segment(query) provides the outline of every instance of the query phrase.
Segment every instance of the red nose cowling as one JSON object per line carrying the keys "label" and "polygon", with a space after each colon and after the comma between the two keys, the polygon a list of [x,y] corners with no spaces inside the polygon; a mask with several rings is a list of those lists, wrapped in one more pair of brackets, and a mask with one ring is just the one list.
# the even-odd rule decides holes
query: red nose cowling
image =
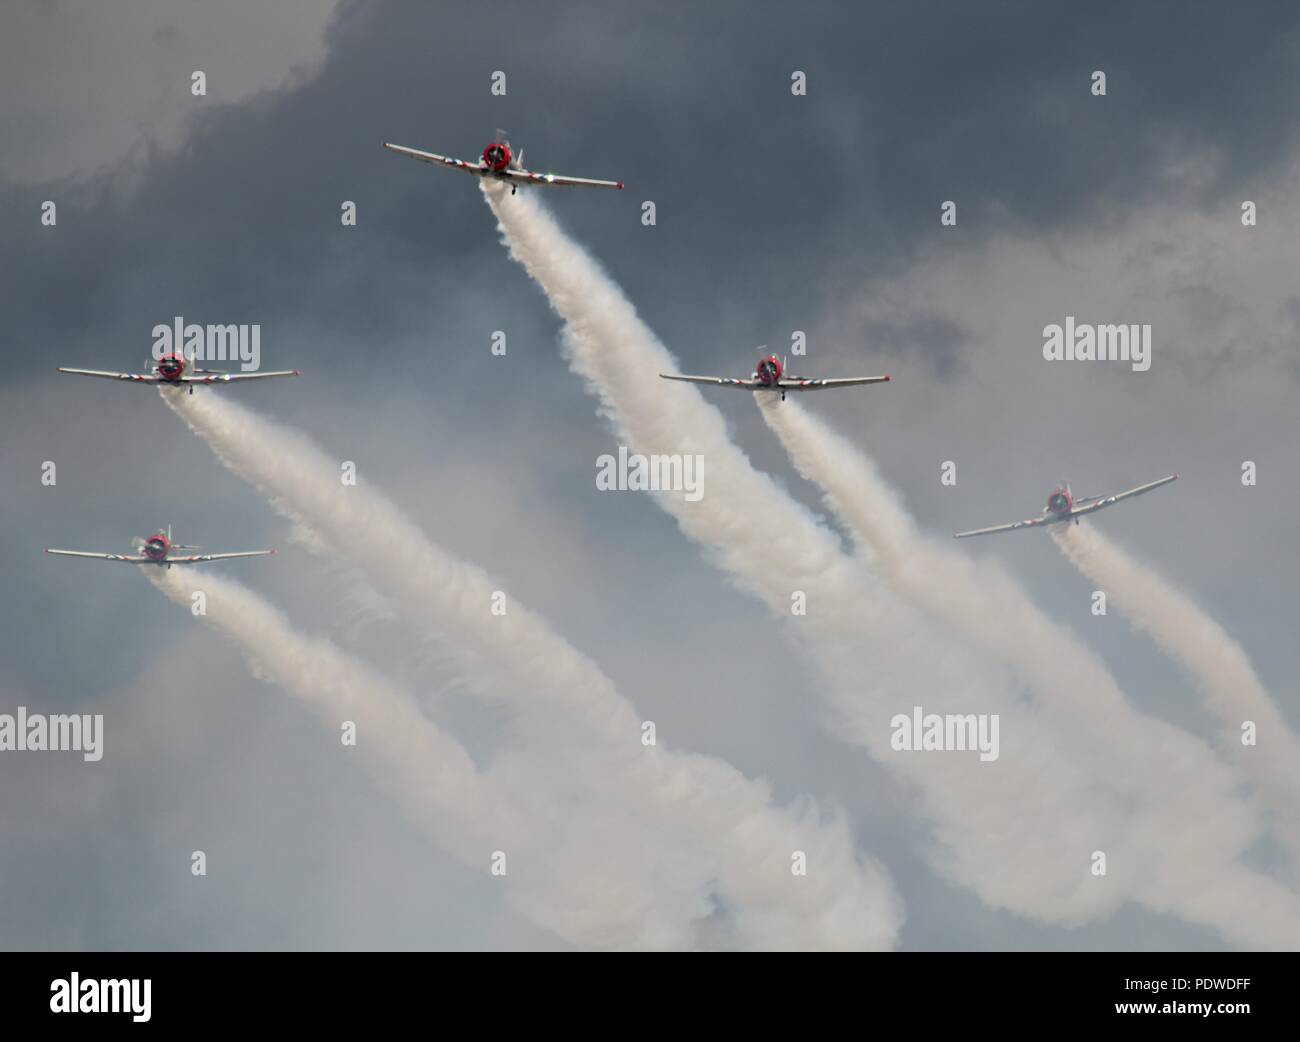
{"label": "red nose cowling", "polygon": [[757,370],[757,375],[760,382],[766,385],[773,385],[780,379],[782,371],[781,362],[773,356],[760,361]]}
{"label": "red nose cowling", "polygon": [[498,172],[503,171],[509,166],[511,155],[508,145],[503,142],[496,142],[486,147],[483,154],[483,162],[491,169]]}

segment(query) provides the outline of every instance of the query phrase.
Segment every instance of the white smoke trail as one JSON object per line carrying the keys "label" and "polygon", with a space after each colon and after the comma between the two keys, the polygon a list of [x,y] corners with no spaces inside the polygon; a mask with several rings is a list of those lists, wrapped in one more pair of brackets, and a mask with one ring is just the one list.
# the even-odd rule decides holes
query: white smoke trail
{"label": "white smoke trail", "polygon": [[[1300,857],[1300,742],[1285,722],[1241,645],[1187,595],[1103,536],[1095,527],[1067,526],[1052,533],[1057,546],[1078,571],[1107,593],[1108,603],[1113,604],[1194,678],[1203,694],[1205,708],[1224,725],[1221,747],[1252,778],[1272,815],[1277,831],[1294,858]],[[1257,745],[1242,745],[1243,722],[1254,722]]]}
{"label": "white smoke trail", "polygon": [[1168,750],[1183,732],[1137,713],[1100,658],[1034,604],[1018,583],[994,562],[975,563],[971,558],[920,533],[894,489],[883,479],[869,456],[793,401],[781,403],[761,398],[760,411],[802,476],[822,489],[827,507],[849,530],[858,545],[873,552],[872,565],[901,596],[951,626],[976,647],[1011,665],[1078,742],[1087,737],[1110,762],[1106,771],[1146,757],[1150,746]]}
{"label": "white smoke trail", "polygon": [[[1110,773],[1151,758],[1147,785],[1165,795],[1167,816],[1174,817],[1184,807],[1206,808],[1220,806],[1228,816],[1240,813],[1198,791],[1206,778],[1199,764],[1209,752],[1187,751],[1170,761],[1166,752],[1187,740],[1179,729],[1138,713],[1100,658],[1038,608],[1018,584],[997,564],[974,564],[967,556],[920,533],[898,496],[865,453],[794,402],[761,401],[762,414],[802,476],[821,488],[828,507],[852,532],[855,541],[874,553],[874,566],[902,596],[950,624],[982,649],[1012,665],[1077,739],[1086,737],[1097,746],[1097,767]],[[1069,531],[1053,530],[1053,538],[1078,569],[1117,597],[1118,605],[1205,682],[1209,705],[1234,731],[1234,745],[1245,713],[1270,735],[1269,745],[1233,758],[1254,777],[1277,817],[1284,840],[1295,851],[1300,832],[1296,800],[1300,793],[1300,748],[1255,675],[1243,650],[1183,595],[1158,580],[1090,528],[1069,526]],[[1166,764],[1184,764],[1186,777],[1170,776]]]}
{"label": "white smoke trail", "polygon": [[357,744],[347,752],[359,758],[370,776],[412,822],[429,833],[445,849],[470,867],[487,872],[495,850],[506,852],[507,876],[501,880],[509,899],[533,921],[575,944],[612,948],[688,948],[693,945],[694,923],[700,912],[629,865],[614,863],[572,843],[572,823],[556,820],[553,809],[519,805],[518,795],[507,801],[501,778],[482,774],[462,746],[426,719],[412,700],[379,675],[326,640],[308,637],[295,629],[281,613],[247,588],[220,576],[179,569],[149,569],[149,579],[174,602],[189,607],[198,591],[205,597],[206,618],[242,647],[255,674],[291,692],[312,706],[329,729],[338,729],[346,719],[357,723]]}
{"label": "white smoke trail", "polygon": [[[647,860],[653,847],[666,876],[694,882],[702,904],[711,887],[722,903],[731,945],[760,948],[883,948],[894,944],[902,912],[888,877],[875,862],[857,857],[847,823],[838,815],[825,819],[812,804],[781,811],[772,806],[769,790],[719,760],[642,745],[642,721],[599,668],[550,629],[544,621],[511,598],[504,617],[490,611],[496,584],[481,569],[446,555],[379,493],[341,483],[339,466],[302,436],[225,399],[164,393],[164,400],[205,440],[228,467],[268,495],[280,513],[315,531],[335,550],[364,568],[372,585],[426,625],[445,662],[456,669],[465,688],[510,709],[518,751],[507,753],[493,770],[514,770],[539,799],[602,808],[608,820],[636,828]],[[791,875],[792,854],[803,850],[812,866],[805,877]],[[588,837],[593,851],[602,849],[608,838],[597,831]]]}
{"label": "white smoke trail", "polygon": [[[791,621],[794,638],[830,676],[836,731],[900,772],[914,787],[940,843],[932,858],[938,869],[991,904],[1051,922],[1078,923],[1104,915],[1128,899],[1214,927],[1239,944],[1284,947],[1300,936],[1300,913],[1292,902],[1279,914],[1250,895],[1228,915],[1238,875],[1251,883],[1256,877],[1214,854],[1215,875],[1203,879],[1187,848],[1212,845],[1235,854],[1254,838],[1254,822],[1230,796],[1234,779],[1187,736],[1168,728],[1170,761],[1193,761],[1217,834],[1197,838],[1186,819],[1187,802],[1164,788],[1144,792],[1139,781],[1151,778],[1139,759],[1108,776],[1091,763],[1097,747],[1053,726],[1042,708],[1017,697],[1013,680],[933,629],[928,620],[880,589],[862,569],[847,564],[836,538],[752,465],[728,437],[723,420],[694,387],[661,384],[655,375],[678,367],[617,287],[534,200],[484,187],[511,253],[540,285],[564,323],[563,351],[573,371],[585,378],[631,451],[648,454],[701,453],[708,464],[706,494],[695,504],[674,493],[654,497],[740,587],[759,596],[777,616],[789,619],[792,591],[808,593],[809,618]],[[914,756],[891,751],[889,721],[917,702],[938,713],[999,713],[1014,723],[996,766],[961,755]],[[1109,878],[1101,885],[1084,867],[1094,849],[1109,850]],[[1256,894],[1277,894],[1264,880]]]}

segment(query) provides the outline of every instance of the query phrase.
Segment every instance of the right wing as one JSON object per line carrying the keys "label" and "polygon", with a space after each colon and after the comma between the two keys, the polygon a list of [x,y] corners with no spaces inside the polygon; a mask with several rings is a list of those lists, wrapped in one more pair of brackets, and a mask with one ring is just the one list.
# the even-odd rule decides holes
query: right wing
{"label": "right wing", "polygon": [[227,559],[253,557],[275,554],[276,550],[259,550],[261,551],[238,552],[193,555],[182,557],[168,557],[165,563],[170,564],[199,563]]}
{"label": "right wing", "polygon": [[734,387],[753,390],[761,386],[756,380],[744,380],[733,378],[727,378],[679,374],[661,374],[660,377],[665,379],[708,384],[717,386]]}
{"label": "right wing", "polygon": [[301,375],[297,369],[290,371],[273,371],[248,373],[208,372],[201,374],[182,376],[179,382],[187,384],[202,384],[223,383],[264,378],[295,376]]}
{"label": "right wing", "polygon": [[152,383],[160,382],[160,377],[156,374],[138,374],[59,367],[58,372],[135,382]]}
{"label": "right wing", "polygon": [[56,549],[46,549],[45,553],[59,555],[116,561],[128,563],[147,563],[150,559],[143,556],[130,556],[114,554],[72,551]]}
{"label": "right wing", "polygon": [[847,378],[801,378],[797,377],[785,378],[778,381],[778,386],[783,389],[792,390],[807,390],[890,382],[892,378],[888,375],[882,376]]}
{"label": "right wing", "polygon": [[1073,515],[1078,516],[1094,512],[1124,500],[1147,492],[1176,480],[1178,475],[1174,474],[1157,480],[1120,493],[1106,497],[1095,497],[1090,501],[1084,500],[1082,505],[1073,510]]}
{"label": "right wing", "polygon": [[497,173],[497,176],[512,183],[527,184],[542,186],[566,186],[622,189],[624,186],[622,181],[616,181],[551,174],[541,174],[518,168],[511,167]]}
{"label": "right wing", "polygon": [[385,142],[383,146],[390,151],[436,165],[441,165],[478,175],[482,168],[477,164],[471,164],[458,159]]}
{"label": "right wing", "polygon": [[961,538],[991,534],[1021,529],[1027,527],[1036,527],[1052,523],[1061,519],[1044,516],[1016,522],[953,534],[953,538]]}

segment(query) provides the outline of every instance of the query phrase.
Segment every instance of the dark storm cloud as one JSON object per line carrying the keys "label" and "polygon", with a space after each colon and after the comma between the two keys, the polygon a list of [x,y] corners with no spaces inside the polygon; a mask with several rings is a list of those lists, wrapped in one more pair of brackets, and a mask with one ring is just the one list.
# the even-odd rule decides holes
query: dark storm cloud
{"label": "dark storm cloud", "polygon": [[[433,285],[471,270],[479,283],[516,285],[470,182],[380,150],[384,138],[468,156],[502,123],[539,165],[628,181],[620,197],[559,201],[578,236],[590,240],[672,345],[721,365],[754,342],[785,333],[834,294],[905,263],[914,248],[940,236],[939,203],[958,201],[960,234],[981,234],[1006,224],[1047,230],[1117,215],[1155,196],[1191,191],[1204,206],[1248,186],[1293,149],[1298,12],[1276,7],[1171,4],[1107,5],[709,5],[447,5],[346,5],[328,35],[330,52],[319,79],[233,108],[195,98],[194,131],[182,153],[149,163],[139,183],[6,188],[6,281],[18,303],[9,330],[18,344],[86,342],[90,318],[99,342],[140,341],[139,323],[165,300],[178,314],[310,312],[317,322],[378,343],[412,318],[374,306],[394,268],[414,270]],[[46,196],[62,203],[58,233],[40,227],[34,215]],[[339,205],[346,198],[359,203],[360,228],[339,228]],[[809,73],[809,97],[791,97],[788,78],[795,68]],[[658,204],[658,227],[640,228],[638,205],[645,198]],[[1091,69],[1108,71],[1109,96],[1089,96]],[[506,98],[489,96],[489,74],[500,68],[509,78]],[[1219,157],[1208,179],[1196,170],[1210,153]]]}
{"label": "dark storm cloud", "polygon": [[950,382],[961,376],[967,367],[961,353],[968,339],[964,330],[953,321],[941,315],[920,314],[900,321],[882,319],[866,321],[862,328],[864,340],[881,350],[897,356],[922,359],[922,370],[927,371],[941,381]]}

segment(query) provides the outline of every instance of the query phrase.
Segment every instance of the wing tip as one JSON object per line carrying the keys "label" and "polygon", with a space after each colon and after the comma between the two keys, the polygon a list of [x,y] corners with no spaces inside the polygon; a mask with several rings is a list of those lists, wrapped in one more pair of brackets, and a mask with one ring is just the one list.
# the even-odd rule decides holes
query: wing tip
{"label": "wing tip", "polygon": [[616,182],[616,189],[620,190],[624,189],[624,182],[620,180]]}

